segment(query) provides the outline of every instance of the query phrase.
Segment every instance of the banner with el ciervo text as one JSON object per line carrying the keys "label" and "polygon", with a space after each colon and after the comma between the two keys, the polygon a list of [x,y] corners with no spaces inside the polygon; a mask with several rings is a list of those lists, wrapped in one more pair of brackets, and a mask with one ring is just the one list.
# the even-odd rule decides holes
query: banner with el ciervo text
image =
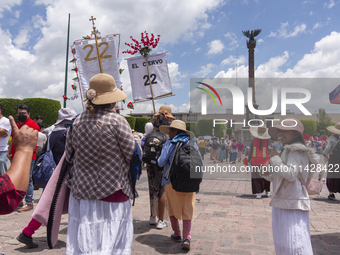
{"label": "banner with el ciervo text", "polygon": [[[151,81],[153,93],[153,98],[155,99],[172,95],[172,90],[166,57],[166,53],[165,52],[161,53],[152,54],[148,55],[148,61]],[[140,56],[136,57],[132,57],[127,60],[131,83],[133,98],[134,102],[140,102],[150,100],[152,99],[152,97],[146,62],[144,56]]]}
{"label": "banner with el ciervo text", "polygon": [[[79,84],[80,92],[83,100],[86,98],[86,92],[89,87],[89,80],[95,75],[101,72],[99,64],[98,55],[100,56],[102,67],[103,73],[110,74],[115,80],[117,88],[121,90],[121,83],[119,70],[118,57],[119,53],[118,51],[119,45],[120,35],[109,35],[107,36],[102,36],[101,38],[97,38],[99,50],[99,55],[97,52],[96,43],[94,39],[88,39],[78,40],[73,43],[72,47],[72,51],[76,60],[77,73]],[[116,105],[116,109],[123,110],[123,103],[119,101]]]}

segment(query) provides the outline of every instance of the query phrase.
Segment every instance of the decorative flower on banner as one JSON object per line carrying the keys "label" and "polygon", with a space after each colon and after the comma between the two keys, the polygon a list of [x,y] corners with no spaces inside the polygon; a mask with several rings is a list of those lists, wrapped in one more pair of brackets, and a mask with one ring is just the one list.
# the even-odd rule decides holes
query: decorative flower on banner
{"label": "decorative flower on banner", "polygon": [[132,102],[129,102],[127,105],[127,106],[129,109],[133,109],[134,111],[134,106]]}
{"label": "decorative flower on banner", "polygon": [[69,100],[69,98],[67,98],[64,94],[63,97],[64,100]]}
{"label": "decorative flower on banner", "polygon": [[88,34],[87,36],[83,36],[83,39],[91,39],[91,38]]}
{"label": "decorative flower on banner", "polygon": [[139,53],[144,57],[146,57],[152,50],[152,48],[156,48],[160,39],[160,35],[157,36],[157,38],[155,38],[154,34],[151,33],[151,37],[149,39],[149,36],[147,32],[146,31],[143,33],[141,33],[141,40],[140,42],[135,39],[131,36],[130,37],[134,43],[126,43],[124,44],[128,46],[133,50],[128,50],[121,52],[123,53],[127,53],[133,55],[137,53]]}

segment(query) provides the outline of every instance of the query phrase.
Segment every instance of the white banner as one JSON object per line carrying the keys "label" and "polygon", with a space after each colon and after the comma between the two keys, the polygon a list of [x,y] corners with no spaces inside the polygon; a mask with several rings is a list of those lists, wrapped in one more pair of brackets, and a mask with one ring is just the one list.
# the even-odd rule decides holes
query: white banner
{"label": "white banner", "polygon": [[[148,61],[153,94],[154,99],[161,97],[172,96],[172,88],[169,75],[167,62],[165,53],[157,53],[155,54],[150,54],[148,57]],[[133,97],[134,102],[144,101],[152,99],[148,74],[145,58],[142,56],[127,58]]]}
{"label": "white banner", "polygon": [[[77,73],[79,84],[80,91],[83,100],[85,97],[86,91],[89,87],[89,82],[90,78],[99,73],[100,73],[100,69],[96,44],[94,39],[85,39],[81,40],[78,40],[74,42],[72,47],[72,51],[76,60],[75,62],[78,70]],[[108,35],[97,39],[99,48],[99,54],[101,61],[103,73],[107,73],[114,77],[116,85],[119,90],[121,88],[121,84],[118,61],[118,56],[119,54],[117,49],[119,46],[119,35]],[[123,105],[122,103],[119,103],[117,108],[122,109]]]}

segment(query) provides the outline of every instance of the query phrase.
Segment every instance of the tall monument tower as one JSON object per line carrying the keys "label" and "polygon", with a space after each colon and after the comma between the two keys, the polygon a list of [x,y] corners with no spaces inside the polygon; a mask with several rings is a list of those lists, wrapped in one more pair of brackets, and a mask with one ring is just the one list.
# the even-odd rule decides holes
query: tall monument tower
{"label": "tall monument tower", "polygon": [[[247,46],[249,54],[248,63],[248,73],[249,77],[248,86],[252,88],[252,97],[253,105],[255,109],[258,109],[258,105],[256,104],[255,93],[255,80],[254,53],[256,45],[256,40],[253,38],[260,34],[261,30],[263,29],[257,29],[250,32],[248,31],[250,30],[244,31],[242,31],[243,35],[250,39],[248,40],[247,41]],[[247,117],[246,115],[247,122],[250,118],[250,112],[247,104],[246,106],[247,112]]]}

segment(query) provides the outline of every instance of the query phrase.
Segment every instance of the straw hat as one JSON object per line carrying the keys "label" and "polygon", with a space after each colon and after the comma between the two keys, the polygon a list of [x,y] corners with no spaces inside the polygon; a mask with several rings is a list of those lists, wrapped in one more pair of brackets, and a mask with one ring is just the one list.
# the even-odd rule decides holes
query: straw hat
{"label": "straw hat", "polygon": [[263,126],[252,126],[249,128],[250,132],[252,135],[253,136],[260,139],[265,139],[265,140],[270,138],[270,135],[268,133],[268,127],[267,129],[266,125],[261,125]]}
{"label": "straw hat", "polygon": [[175,129],[180,130],[186,132],[189,136],[194,137],[194,133],[190,132],[191,131],[186,130],[186,126],[185,122],[184,122],[180,120],[173,120],[170,126],[166,125],[161,125],[159,128],[160,131],[165,134],[169,134],[170,129]]}
{"label": "straw hat", "polygon": [[339,122],[334,125],[336,126],[331,126],[327,127],[327,130],[331,132],[331,133],[340,134],[340,122]]}
{"label": "straw hat", "polygon": [[127,98],[126,94],[116,87],[116,84],[114,79],[111,75],[103,73],[99,73],[91,78],[89,82],[89,88],[86,92],[86,97],[85,101],[89,100],[95,105],[100,105],[113,103],[121,101]]}
{"label": "straw hat", "polygon": [[163,113],[166,117],[173,120],[175,119],[171,113],[171,107],[167,106],[166,107],[165,105],[160,107],[158,113],[154,114],[152,118],[152,122],[154,122],[157,118],[159,115]]}
{"label": "straw hat", "polygon": [[[269,128],[268,131],[269,135],[275,140],[278,140],[277,135],[278,131],[280,130],[297,131],[301,136],[303,139],[303,134],[304,128],[303,124],[298,120],[293,118],[289,118],[282,121],[280,125],[274,126]],[[284,125],[281,124],[283,123]]]}

